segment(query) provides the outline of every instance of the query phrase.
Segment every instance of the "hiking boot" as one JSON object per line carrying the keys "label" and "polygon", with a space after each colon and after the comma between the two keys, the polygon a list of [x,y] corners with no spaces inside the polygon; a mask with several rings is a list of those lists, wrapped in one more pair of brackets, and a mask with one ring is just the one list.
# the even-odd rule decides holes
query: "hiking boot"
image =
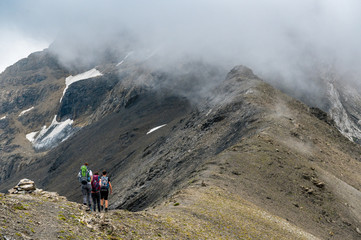
{"label": "hiking boot", "polygon": [[102,212],[104,208],[102,204],[101,206],[101,210]]}
{"label": "hiking boot", "polygon": [[108,208],[105,208],[105,212],[108,212]]}

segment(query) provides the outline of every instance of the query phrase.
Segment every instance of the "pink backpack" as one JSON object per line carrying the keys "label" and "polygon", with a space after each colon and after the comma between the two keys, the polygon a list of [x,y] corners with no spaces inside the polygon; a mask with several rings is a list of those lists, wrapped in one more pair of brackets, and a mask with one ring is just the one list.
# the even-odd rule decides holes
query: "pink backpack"
{"label": "pink backpack", "polygon": [[99,192],[100,190],[99,180],[99,176],[97,175],[93,175],[93,179],[91,183],[93,193],[94,192]]}

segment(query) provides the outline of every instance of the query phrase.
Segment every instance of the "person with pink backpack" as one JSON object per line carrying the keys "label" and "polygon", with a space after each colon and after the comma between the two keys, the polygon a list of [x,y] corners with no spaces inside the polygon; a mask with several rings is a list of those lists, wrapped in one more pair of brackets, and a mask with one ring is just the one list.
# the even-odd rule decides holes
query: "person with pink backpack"
{"label": "person with pink backpack", "polygon": [[91,190],[91,194],[93,202],[93,209],[95,213],[96,211],[96,207],[98,208],[98,212],[99,212],[101,211],[100,206],[100,180],[99,173],[97,172],[95,172],[92,179],[91,184],[92,189]]}

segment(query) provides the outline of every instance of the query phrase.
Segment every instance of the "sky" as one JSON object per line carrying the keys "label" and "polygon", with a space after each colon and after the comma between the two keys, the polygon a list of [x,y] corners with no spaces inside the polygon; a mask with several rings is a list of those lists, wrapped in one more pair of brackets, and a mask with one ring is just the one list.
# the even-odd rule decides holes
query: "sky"
{"label": "sky", "polygon": [[358,70],[361,60],[361,0],[251,0],[107,0],[100,1],[90,0],[31,0],[0,1],[0,70],[35,51],[44,49],[55,41],[54,48],[62,60],[68,63],[88,60],[96,57],[104,46],[109,45],[141,51],[157,50],[164,58],[164,64],[172,63],[178,59],[190,58],[201,59],[224,65],[229,68],[235,65],[242,64],[252,68],[256,73],[265,76],[272,75],[291,80],[292,84],[303,86],[304,71],[313,67],[315,63],[337,64],[342,71]]}
{"label": "sky", "polygon": [[26,57],[31,53],[37,51],[45,49],[49,46],[49,40],[41,38],[37,38],[27,34],[20,31],[15,28],[11,29],[12,28],[0,28],[1,37],[0,38],[0,73],[7,67],[13,64],[19,60]]}

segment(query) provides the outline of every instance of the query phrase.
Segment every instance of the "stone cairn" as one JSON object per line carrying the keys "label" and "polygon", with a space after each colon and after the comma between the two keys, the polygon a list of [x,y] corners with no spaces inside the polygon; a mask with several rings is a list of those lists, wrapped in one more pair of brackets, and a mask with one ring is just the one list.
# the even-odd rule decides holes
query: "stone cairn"
{"label": "stone cairn", "polygon": [[66,197],[62,196],[59,196],[59,194],[55,192],[51,192],[45,191],[41,189],[36,188],[34,181],[27,179],[22,179],[16,186],[8,190],[9,194],[30,194],[42,196],[49,199],[53,201],[67,200]]}
{"label": "stone cairn", "polygon": [[36,188],[34,181],[27,179],[22,179],[16,186],[8,190],[9,193],[12,194],[23,194],[35,192]]}

